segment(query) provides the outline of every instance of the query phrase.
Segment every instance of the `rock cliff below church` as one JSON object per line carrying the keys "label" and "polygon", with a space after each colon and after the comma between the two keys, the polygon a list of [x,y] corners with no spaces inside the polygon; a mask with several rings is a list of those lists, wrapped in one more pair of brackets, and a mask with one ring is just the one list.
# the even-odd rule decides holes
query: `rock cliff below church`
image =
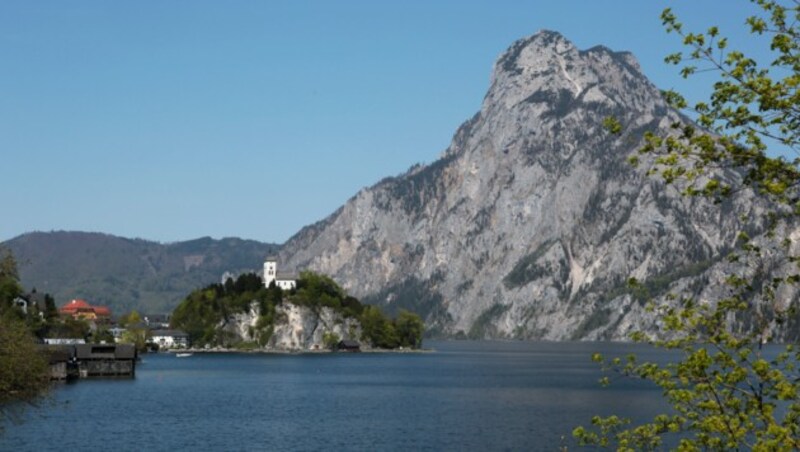
{"label": "rock cliff below church", "polygon": [[[326,348],[324,340],[325,334],[334,334],[341,340],[360,340],[362,331],[360,324],[355,318],[347,317],[329,307],[312,308],[285,302],[275,307],[275,319],[271,330],[272,334],[263,348],[267,350],[282,351],[293,351],[322,350]],[[224,323],[220,325],[221,329],[236,337],[241,342],[258,342],[258,323],[261,315],[258,303],[252,303],[249,310],[244,313],[238,313],[228,317]]]}

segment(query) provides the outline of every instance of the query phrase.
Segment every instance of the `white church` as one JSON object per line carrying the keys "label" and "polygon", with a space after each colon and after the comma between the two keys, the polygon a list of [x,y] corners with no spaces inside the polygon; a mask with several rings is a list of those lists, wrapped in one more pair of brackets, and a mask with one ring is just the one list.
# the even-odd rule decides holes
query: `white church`
{"label": "white church", "polygon": [[269,288],[269,287],[274,280],[276,286],[283,290],[290,290],[296,288],[296,276],[292,274],[282,273],[278,273],[277,268],[277,259],[273,257],[267,257],[264,263],[263,270],[263,279],[265,287]]}

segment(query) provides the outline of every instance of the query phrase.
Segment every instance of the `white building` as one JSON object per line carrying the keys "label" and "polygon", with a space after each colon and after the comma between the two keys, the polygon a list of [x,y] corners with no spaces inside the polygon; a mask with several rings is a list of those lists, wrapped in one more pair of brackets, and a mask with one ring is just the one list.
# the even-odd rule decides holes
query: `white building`
{"label": "white building", "polygon": [[108,329],[109,333],[111,333],[114,338],[115,342],[119,342],[119,341],[122,337],[123,333],[127,331],[127,330],[128,329],[117,326],[115,326]]}
{"label": "white building", "polygon": [[277,268],[277,259],[268,256],[264,263],[263,278],[265,287],[270,287],[271,283],[274,281],[277,287],[283,290],[290,290],[296,288],[296,279],[295,275],[283,273],[278,273]]}
{"label": "white building", "polygon": [[71,345],[84,344],[86,343],[84,339],[70,338],[44,338],[43,340],[46,345]]}
{"label": "white building", "polygon": [[152,330],[150,342],[158,344],[160,348],[168,349],[173,348],[185,348],[189,346],[189,336],[187,333],[177,330]]}

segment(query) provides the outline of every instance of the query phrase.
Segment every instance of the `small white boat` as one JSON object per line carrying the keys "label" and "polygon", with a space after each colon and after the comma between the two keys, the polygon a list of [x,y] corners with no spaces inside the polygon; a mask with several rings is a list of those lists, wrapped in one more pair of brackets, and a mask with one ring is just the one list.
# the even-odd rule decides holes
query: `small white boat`
{"label": "small white boat", "polygon": [[189,357],[193,355],[193,353],[176,353],[175,357],[182,358]]}

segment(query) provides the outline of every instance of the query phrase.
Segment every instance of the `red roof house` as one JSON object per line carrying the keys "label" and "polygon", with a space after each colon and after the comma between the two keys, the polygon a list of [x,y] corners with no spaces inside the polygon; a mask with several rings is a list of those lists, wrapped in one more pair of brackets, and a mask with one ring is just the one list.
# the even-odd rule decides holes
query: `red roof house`
{"label": "red roof house", "polygon": [[91,308],[91,305],[84,300],[80,299],[74,299],[69,302],[60,308],[60,312],[65,313],[69,313],[70,314],[78,311],[83,308]]}
{"label": "red roof house", "polygon": [[93,306],[84,300],[80,299],[74,299],[61,307],[59,311],[62,315],[69,316],[74,318],[95,319],[99,317],[107,318],[112,316],[109,308],[104,306]]}

